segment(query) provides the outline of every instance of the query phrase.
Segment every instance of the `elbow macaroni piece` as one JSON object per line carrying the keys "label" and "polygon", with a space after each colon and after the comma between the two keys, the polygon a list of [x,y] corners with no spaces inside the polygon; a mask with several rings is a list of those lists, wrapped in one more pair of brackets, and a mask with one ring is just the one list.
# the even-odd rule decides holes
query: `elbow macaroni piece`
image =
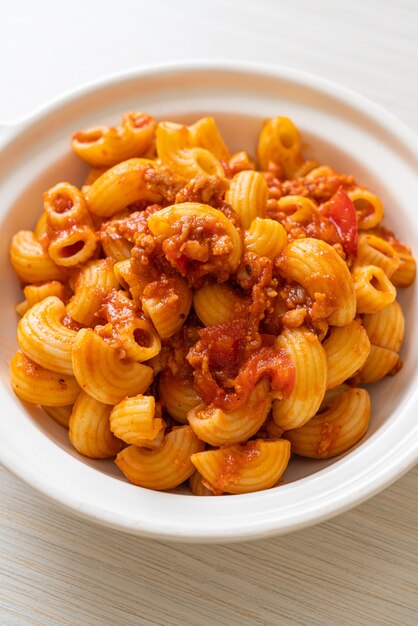
{"label": "elbow macaroni piece", "polygon": [[384,216],[384,209],[381,201],[376,195],[364,188],[354,188],[346,193],[354,205],[357,213],[358,221],[358,226],[360,230],[366,230],[374,228],[381,222]]}
{"label": "elbow macaroni piece", "polygon": [[152,280],[147,266],[136,267],[134,272],[130,258],[126,260],[117,262],[114,266],[114,273],[117,280],[122,286],[130,292],[133,300],[138,305],[140,305],[145,286],[149,284]]}
{"label": "elbow macaroni piece", "polygon": [[248,314],[250,303],[248,298],[239,294],[233,287],[227,284],[223,283],[210,282],[201,288],[195,291],[193,297],[193,305],[195,313],[206,327],[219,324],[223,324],[234,319],[238,319]]}
{"label": "elbow macaroni piece", "polygon": [[126,397],[144,393],[152,382],[153,374],[152,368],[141,363],[128,363],[123,361],[118,357],[118,353],[91,329],[83,329],[78,332],[72,351],[72,361],[75,376],[83,390],[101,403],[115,405]]}
{"label": "elbow macaroni piece", "polygon": [[159,395],[161,403],[168,413],[177,421],[183,424],[188,422],[188,413],[201,402],[201,398],[197,393],[192,383],[190,383],[180,380],[173,376],[169,369],[162,370],[159,380]]}
{"label": "elbow macaroni piece", "polygon": [[120,234],[119,229],[122,219],[126,217],[129,221],[129,212],[126,213],[118,214],[106,222],[104,224],[100,231],[99,236],[103,251],[106,257],[110,257],[116,262],[122,262],[131,258],[131,253],[133,244]]}
{"label": "elbow macaroni piece", "polygon": [[198,130],[191,133],[188,127],[168,122],[162,122],[158,124],[156,134],[156,147],[158,156],[163,164],[168,166],[184,178],[188,180],[197,176],[207,176],[216,175],[222,178],[226,177],[224,171],[219,161],[213,153],[202,147],[196,147],[195,143]]}
{"label": "elbow macaroni piece", "polygon": [[142,305],[144,314],[150,318],[161,339],[167,339],[180,330],[189,314],[192,302],[192,293],[185,280],[177,275],[172,277],[166,277],[163,282],[159,280],[149,283],[144,289],[142,297]]}
{"label": "elbow macaroni piece", "polygon": [[353,276],[357,305],[357,313],[360,314],[364,313],[369,314],[375,313],[391,304],[396,299],[396,289],[382,269],[372,265],[355,268],[353,271]]}
{"label": "elbow macaroni piece", "polygon": [[372,344],[392,351],[399,352],[404,338],[405,322],[402,309],[398,302],[394,302],[376,313],[363,316],[363,325]]}
{"label": "elbow macaroni piece", "polygon": [[310,199],[299,195],[290,195],[282,197],[278,201],[278,210],[283,213],[284,213],[288,222],[303,224],[312,221],[313,217],[319,214],[316,203]]}
{"label": "elbow macaroni piece", "polygon": [[280,165],[283,169],[285,176],[289,178],[299,170],[305,161],[301,155],[301,141],[299,131],[290,119],[285,117],[276,117],[267,121],[264,125],[259,138],[257,152],[260,164],[263,170],[267,170],[270,163]]}
{"label": "elbow macaroni piece", "polygon": [[245,442],[257,432],[266,419],[271,407],[271,398],[269,392],[267,380],[261,380],[253,389],[245,405],[228,413],[211,405],[199,404],[188,413],[188,421],[196,435],[203,441],[214,446],[222,446]]}
{"label": "elbow macaroni piece", "polygon": [[50,281],[37,285],[27,285],[23,290],[25,300],[16,305],[16,310],[20,315],[24,315],[30,308],[39,302],[50,296],[55,296],[64,302],[65,292],[64,285],[58,281]]}
{"label": "elbow macaroni piece", "polygon": [[304,328],[286,329],[277,339],[275,348],[285,350],[295,368],[295,381],[292,393],[287,399],[273,400],[273,418],[277,426],[285,430],[301,426],[315,415],[324,397],[327,381],[327,358],[323,347],[315,334]]}
{"label": "elbow macaroni piece", "polygon": [[367,384],[376,382],[392,372],[392,370],[396,372],[401,364],[400,358],[397,352],[372,344],[369,355],[363,367],[354,378],[354,382],[357,384]]}
{"label": "elbow macaroni piece", "polygon": [[385,240],[372,234],[364,233],[359,236],[357,256],[353,268],[372,265],[381,268],[390,280],[394,272],[399,268],[400,260],[394,248]]}
{"label": "elbow macaroni piece", "polygon": [[65,276],[62,269],[55,264],[41,244],[36,238],[34,232],[22,230],[15,234],[12,240],[10,250],[10,256],[12,265],[19,279],[24,283],[34,283],[55,280],[63,280]]}
{"label": "elbow macaroni piece", "polygon": [[140,112],[131,112],[123,115],[121,126],[115,127],[99,126],[74,133],[72,139],[72,150],[85,161],[94,167],[109,167],[131,158],[143,156],[151,146],[155,133],[156,123],[150,115]]}
{"label": "elbow macaroni piece", "polygon": [[290,445],[288,441],[282,439],[276,440],[265,440],[260,439],[251,441],[243,445],[235,445],[193,454],[191,459],[193,464],[204,479],[204,485],[210,488],[215,493],[223,493],[240,494],[258,491],[271,488],[279,481],[288,464],[290,457]]}
{"label": "elbow macaroni piece", "polygon": [[162,446],[155,450],[148,450],[132,445],[121,451],[116,458],[116,463],[125,476],[134,484],[154,490],[164,490],[173,489],[191,476],[195,468],[191,461],[192,455],[204,449],[204,444],[198,439],[189,426],[183,426],[174,429],[165,436]]}
{"label": "elbow macaroni piece", "polygon": [[302,285],[314,300],[316,293],[325,294],[331,312],[326,318],[329,324],[337,326],[344,326],[350,323],[354,318],[356,310],[356,300],[353,282],[346,264],[332,247],[324,241],[317,239],[308,238],[304,239],[298,239],[288,244],[281,255],[278,265],[281,275],[288,280],[295,281]]}
{"label": "elbow macaroni piece", "polygon": [[353,376],[363,366],[370,352],[370,342],[366,330],[354,319],[351,323],[343,327],[332,327],[329,336],[323,344],[327,360],[327,389],[334,388]]}
{"label": "elbow macaroni piece", "polygon": [[244,236],[245,249],[260,256],[265,256],[273,260],[281,254],[285,248],[287,243],[287,233],[283,226],[278,221],[256,217],[252,222],[248,230],[245,231]]}
{"label": "elbow macaroni piece", "polygon": [[188,127],[189,129],[191,143],[197,147],[203,148],[211,153],[220,161],[229,161],[231,155],[222,137],[215,121],[213,117],[204,117]]}
{"label": "elbow macaroni piece", "polygon": [[12,359],[10,366],[11,385],[14,391],[19,398],[30,403],[45,405],[51,407],[69,405],[74,403],[77,397],[80,392],[80,388],[76,380],[73,376],[58,373],[44,368],[33,361],[21,352],[17,351]]}
{"label": "elbow macaroni piece", "polygon": [[268,194],[268,188],[265,179],[261,173],[251,170],[238,172],[232,180],[229,190],[226,193],[226,201],[230,203],[233,209],[240,217],[243,228],[249,228],[256,217],[264,218],[266,213]]}
{"label": "elbow macaroni piece", "polygon": [[157,448],[162,444],[164,436],[164,423],[162,419],[156,416],[156,409],[155,398],[152,396],[144,396],[140,394],[134,397],[125,398],[112,409],[110,415],[110,428],[114,435],[126,443],[140,447],[153,448]]}
{"label": "elbow macaroni piece", "polygon": [[76,223],[84,223],[91,224],[91,220],[86,205],[84,198],[80,191],[73,185],[67,182],[62,182],[49,189],[44,195],[44,207],[47,225],[52,229],[62,229],[69,228]]}
{"label": "elbow macaroni piece", "polygon": [[134,158],[119,163],[108,170],[93,182],[84,195],[89,211],[95,215],[105,218],[112,216],[134,202],[141,200],[148,201],[150,205],[161,200],[161,194],[147,184],[146,175],[151,171],[156,169],[155,162],[148,159]]}
{"label": "elbow macaroni piece", "polygon": [[402,251],[396,251],[400,262],[399,268],[392,274],[391,278],[391,282],[397,287],[410,287],[415,280],[416,276],[416,262],[414,258],[410,252],[406,250]]}
{"label": "elbow macaroni piece", "polygon": [[17,338],[20,349],[30,358],[39,365],[58,373],[73,375],[72,360],[72,348],[78,333],[64,325],[63,320],[67,313],[63,302],[55,296],[49,296],[28,310],[18,324]]}
{"label": "elbow macaroni piece", "polygon": [[147,361],[157,355],[161,349],[161,341],[159,336],[154,327],[147,320],[137,317],[118,325],[117,330],[117,334],[119,341],[122,346],[127,358],[133,361]]}
{"label": "elbow macaroni piece", "polygon": [[118,281],[113,270],[113,263],[111,259],[104,259],[91,261],[82,267],[77,276],[75,283],[75,292],[67,306],[68,314],[75,320],[81,324],[88,326],[94,325],[96,321],[96,314],[104,297],[110,293],[113,289],[117,289],[119,285]]}
{"label": "elbow macaroni piece", "polygon": [[340,394],[327,410],[311,419],[308,423],[297,429],[288,431],[285,435],[291,444],[293,452],[301,456],[312,458],[327,458],[341,454],[356,444],[366,432],[370,418],[370,397],[366,390],[358,388],[352,388]]}
{"label": "elbow macaroni piece", "polygon": [[115,437],[110,430],[109,419],[111,407],[98,401],[90,396],[86,392],[81,392],[74,405],[69,422],[69,437],[70,441],[76,450],[81,454],[90,458],[98,459],[114,457],[121,449],[123,442]]}
{"label": "elbow macaroni piece", "polygon": [[98,238],[92,228],[87,225],[83,225],[76,230],[62,231],[50,244],[48,248],[48,252],[51,258],[58,266],[67,267],[72,267],[79,266],[89,260],[94,254],[96,250]]}
{"label": "elbow macaroni piece", "polygon": [[88,261],[95,253],[98,239],[92,225],[85,201],[80,191],[74,185],[64,182],[56,185],[44,194],[44,206],[47,224],[47,232],[49,240],[48,252],[51,258],[58,266],[67,267],[73,267]]}

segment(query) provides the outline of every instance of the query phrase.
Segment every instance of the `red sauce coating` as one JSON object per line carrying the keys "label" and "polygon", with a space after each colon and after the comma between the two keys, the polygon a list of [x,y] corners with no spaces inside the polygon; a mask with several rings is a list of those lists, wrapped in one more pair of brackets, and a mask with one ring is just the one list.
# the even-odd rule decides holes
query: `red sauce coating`
{"label": "red sauce coating", "polygon": [[64,213],[69,210],[73,207],[73,201],[70,196],[66,194],[61,192],[56,195],[53,201],[55,211],[58,213]]}
{"label": "red sauce coating", "polygon": [[162,208],[160,204],[148,205],[143,211],[135,211],[116,219],[110,220],[101,225],[99,235],[101,242],[114,241],[124,239],[133,244],[135,243],[135,237],[143,233],[149,233],[147,222],[150,215]]}
{"label": "red sauce coating", "polygon": [[250,441],[244,445],[232,446],[223,450],[224,454],[222,460],[216,479],[216,487],[221,490],[226,489],[231,485],[238,484],[242,470],[245,468],[251,468],[252,465],[257,462],[260,452],[257,446],[257,441]]}
{"label": "red sauce coating", "polygon": [[144,127],[154,123],[154,121],[152,117],[146,113],[135,113],[130,116],[130,119],[134,128],[139,129],[144,128]]}
{"label": "red sauce coating", "polygon": [[[194,370],[195,387],[205,403],[218,407],[226,411],[233,411],[246,403],[251,392],[258,381],[264,378],[268,378],[272,389],[281,391],[285,397],[289,396],[293,388],[295,375],[294,368],[286,354],[270,345],[263,345],[263,336],[254,337],[248,334],[248,327],[246,321],[238,320],[230,323],[214,326],[199,331],[199,340],[189,352],[187,358]],[[271,340],[267,335],[266,342],[271,345]]]}
{"label": "red sauce coating", "polygon": [[355,207],[344,191],[341,186],[334,195],[325,203],[320,208],[322,215],[326,216],[332,223],[335,227],[344,250],[347,255],[356,256],[357,254],[358,231],[357,216]]}
{"label": "red sauce coating", "polygon": [[78,332],[82,327],[82,325],[77,322],[67,313],[62,320],[62,324],[68,328],[70,329]]}
{"label": "red sauce coating", "polygon": [[192,202],[206,204],[216,208],[222,206],[224,202],[224,195],[229,187],[229,183],[225,179],[213,174],[212,176],[199,176],[192,179],[176,194],[175,203]]}
{"label": "red sauce coating", "polygon": [[317,446],[317,452],[319,456],[326,456],[338,438],[340,427],[334,424],[325,422],[321,428],[320,440]]}
{"label": "red sauce coating", "polygon": [[319,176],[312,179],[308,176],[295,179],[281,180],[274,170],[265,173],[265,177],[269,190],[269,198],[277,200],[284,196],[291,195],[299,195],[311,198],[319,203],[329,200],[338,190],[341,186],[345,191],[353,188],[357,185],[354,177],[343,174],[333,173],[327,176]]}

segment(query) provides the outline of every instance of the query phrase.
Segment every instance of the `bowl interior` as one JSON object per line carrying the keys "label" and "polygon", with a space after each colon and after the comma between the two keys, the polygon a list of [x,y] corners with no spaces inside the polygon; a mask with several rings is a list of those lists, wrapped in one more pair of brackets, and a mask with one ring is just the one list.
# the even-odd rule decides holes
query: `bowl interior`
{"label": "bowl interior", "polygon": [[[26,128],[5,150],[0,171],[2,189],[0,254],[3,270],[3,290],[0,311],[0,373],[4,409],[0,415],[0,438],[4,435],[17,459],[24,454],[28,471],[37,445],[49,459],[50,472],[64,455],[88,469],[93,482],[97,473],[111,477],[105,488],[113,494],[125,479],[111,461],[92,461],[78,455],[69,443],[66,430],[57,424],[39,408],[23,404],[10,392],[8,381],[8,365],[16,347],[15,332],[17,321],[14,306],[22,297],[19,284],[8,261],[8,244],[15,230],[33,228],[42,210],[42,193],[61,179],[81,186],[88,169],[68,148],[72,131],[100,123],[117,123],[122,113],[129,110],[144,110],[158,118],[189,123],[207,114],[214,116],[225,139],[232,151],[245,149],[253,156],[263,119],[279,114],[291,117],[302,132],[305,155],[356,177],[358,182],[369,187],[382,198],[386,210],[385,224],[418,253],[417,221],[412,214],[411,199],[417,197],[417,186],[413,172],[413,158],[407,148],[371,118],[369,122],[347,103],[308,85],[286,78],[271,78],[218,71],[191,75],[185,71],[176,75],[133,78],[86,93],[80,98],[54,108]],[[416,386],[417,353],[411,347],[417,344],[415,288],[400,291],[398,298],[406,315],[406,332],[402,355],[404,367],[396,377],[389,377],[369,388],[372,396],[372,418],[369,432],[356,449],[327,462],[293,458],[282,482],[295,489],[304,479],[320,472],[323,477],[343,462],[355,472],[356,453],[368,442],[372,442],[388,429],[402,421],[402,411]],[[75,485],[82,475],[69,465],[61,480]],[[133,498],[147,491],[127,485]],[[279,504],[283,486],[270,490]],[[43,476],[48,474],[48,460],[38,470]],[[168,494],[157,494],[164,499]]]}

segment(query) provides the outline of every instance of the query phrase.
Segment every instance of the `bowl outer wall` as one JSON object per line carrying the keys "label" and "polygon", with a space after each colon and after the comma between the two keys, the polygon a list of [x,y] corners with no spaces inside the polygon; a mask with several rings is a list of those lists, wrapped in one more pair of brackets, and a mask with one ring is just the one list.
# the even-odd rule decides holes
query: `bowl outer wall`
{"label": "bowl outer wall", "polygon": [[[181,541],[212,542],[242,540],[289,532],[328,518],[363,501],[395,480],[418,460],[418,421],[415,417],[417,377],[416,357],[413,352],[408,362],[408,382],[389,419],[361,445],[329,467],[301,480],[264,492],[224,498],[201,498],[144,490],[102,474],[50,441],[9,389],[6,368],[1,371],[3,412],[0,421],[0,460],[7,468],[46,496],[84,517],[137,535]],[[2,149],[0,183],[5,190],[0,219],[13,201],[16,188],[24,185],[36,170],[60,154],[63,133],[71,119],[78,128],[94,119],[98,107],[101,117],[132,108],[135,100],[145,109],[158,93],[162,115],[166,104],[175,115],[197,111],[251,111],[264,117],[281,112],[301,120],[314,135],[341,138],[342,142],[358,140],[359,152],[370,150],[374,158],[382,147],[388,177],[402,188],[400,203],[411,222],[405,227],[409,242],[418,247],[417,225],[407,199],[416,198],[418,189],[414,172],[418,158],[417,139],[413,133],[389,114],[360,96],[330,82],[296,71],[252,64],[188,63],[145,69],[99,82],[60,98],[9,131]],[[6,357],[10,359],[14,344],[14,328],[4,327]],[[16,226],[23,229],[26,216],[16,216]],[[28,146],[40,156],[26,159]],[[416,345],[411,313],[411,345]],[[1,317],[7,304],[6,296],[1,305]],[[144,97],[138,97],[138,80]]]}

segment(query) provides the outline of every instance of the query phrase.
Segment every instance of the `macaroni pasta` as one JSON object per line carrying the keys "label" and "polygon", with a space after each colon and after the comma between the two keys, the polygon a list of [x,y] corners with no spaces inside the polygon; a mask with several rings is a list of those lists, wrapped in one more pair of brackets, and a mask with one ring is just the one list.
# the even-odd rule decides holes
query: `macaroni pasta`
{"label": "macaroni pasta", "polygon": [[10,363],[11,386],[21,400],[42,406],[50,417],[67,429],[69,440],[79,454],[93,459],[112,458],[127,480],[143,488],[168,491],[184,483],[194,495],[242,494],[272,488],[280,482],[292,455],[322,459],[345,453],[362,439],[371,418],[370,393],[357,385],[372,383],[400,369],[405,322],[396,291],[413,283],[417,267],[410,249],[381,224],[384,214],[382,199],[350,175],[338,173],[331,166],[304,159],[301,132],[287,116],[266,120],[257,144],[258,165],[245,151],[232,153],[213,117],[205,117],[188,126],[155,119],[143,112],[127,112],[117,127],[102,125],[73,133],[71,148],[90,166],[79,186],[63,180],[44,193],[44,209],[34,230],[20,230],[12,239],[9,257],[23,288],[24,299],[15,307],[21,317],[17,329],[18,348]]}

